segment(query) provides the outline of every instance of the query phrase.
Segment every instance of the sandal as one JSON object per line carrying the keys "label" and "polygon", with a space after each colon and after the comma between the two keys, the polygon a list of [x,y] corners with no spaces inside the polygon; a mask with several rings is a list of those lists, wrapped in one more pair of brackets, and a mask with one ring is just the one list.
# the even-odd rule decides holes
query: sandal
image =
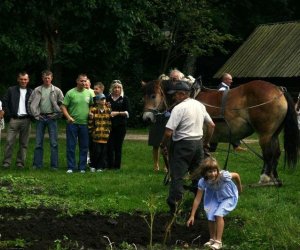
{"label": "sandal", "polygon": [[209,247],[214,250],[222,249],[222,242],[217,240],[214,240],[214,243],[211,245]]}
{"label": "sandal", "polygon": [[211,239],[202,246],[207,247],[208,247],[214,244],[215,240],[213,239]]}

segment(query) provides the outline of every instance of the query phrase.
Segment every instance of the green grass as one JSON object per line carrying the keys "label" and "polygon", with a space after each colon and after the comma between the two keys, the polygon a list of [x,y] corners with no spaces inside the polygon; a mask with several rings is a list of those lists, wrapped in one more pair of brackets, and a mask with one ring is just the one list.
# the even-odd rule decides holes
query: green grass
{"label": "green grass", "polygon": [[[54,172],[49,169],[49,151],[48,140],[45,141],[45,168],[39,171],[35,171],[31,169],[34,142],[31,138],[28,153],[26,169],[21,171],[14,168],[0,171],[0,206],[5,207],[29,208],[46,207],[62,210],[62,214],[70,214],[74,216],[86,210],[92,211],[96,213],[116,215],[122,212],[133,213],[137,211],[147,213],[149,209],[145,202],[154,196],[157,203],[158,212],[167,212],[168,208],[165,201],[169,187],[163,185],[164,172],[154,173],[152,169],[151,147],[147,146],[147,141],[125,141],[123,151],[123,160],[122,169],[118,171],[105,171],[101,173],[89,173],[84,174],[76,173],[67,176],[66,171],[65,140],[60,138],[60,169]],[[228,170],[240,173],[244,188],[237,209],[230,213],[225,220],[224,242],[226,243],[225,249],[300,249],[300,190],[299,186],[300,176],[299,168],[292,170],[283,168],[283,155],[278,167],[280,177],[283,182],[283,187],[262,187],[252,188],[248,185],[258,182],[261,169],[262,161],[248,150],[248,152],[236,153],[231,152],[229,157]],[[223,167],[226,157],[227,144],[219,144],[219,149],[214,155]],[[188,195],[186,199],[187,208],[192,204],[192,196]],[[255,151],[260,152],[258,143],[249,144]],[[1,148],[2,150],[4,144],[2,140]]]}

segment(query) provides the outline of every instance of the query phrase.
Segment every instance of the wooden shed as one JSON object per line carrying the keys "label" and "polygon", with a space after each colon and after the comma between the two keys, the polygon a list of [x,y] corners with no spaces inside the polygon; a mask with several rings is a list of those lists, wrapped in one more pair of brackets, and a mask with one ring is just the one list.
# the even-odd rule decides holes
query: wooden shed
{"label": "wooden shed", "polygon": [[242,45],[215,74],[213,78],[220,78],[223,73],[226,72],[232,74],[235,84],[241,84],[254,79],[260,79],[272,82],[278,85],[287,87],[288,91],[294,96],[298,94],[300,90],[300,22],[289,22],[287,23],[281,23],[265,24],[258,26],[245,42]]}

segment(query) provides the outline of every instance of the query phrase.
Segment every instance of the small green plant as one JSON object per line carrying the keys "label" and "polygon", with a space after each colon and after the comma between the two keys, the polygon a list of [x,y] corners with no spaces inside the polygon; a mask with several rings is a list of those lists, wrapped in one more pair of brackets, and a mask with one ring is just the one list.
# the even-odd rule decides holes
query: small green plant
{"label": "small green plant", "polygon": [[150,249],[152,250],[153,248],[153,227],[155,215],[158,209],[159,206],[160,208],[160,204],[158,201],[158,197],[151,195],[147,201],[143,200],[143,203],[145,203],[148,209],[150,216],[149,222],[146,215],[142,216],[142,217],[145,221],[149,229],[150,234],[149,245]]}
{"label": "small green plant", "polygon": [[24,239],[20,239],[18,238],[14,240],[4,241],[0,241],[0,249],[9,249],[15,247],[19,248],[23,248],[26,247],[26,241]]}
{"label": "small green plant", "polygon": [[74,241],[70,239],[66,236],[64,235],[63,239],[62,240],[58,239],[54,241],[54,246],[53,250],[63,250],[84,249],[84,246],[80,247],[77,241]]}
{"label": "small green plant", "polygon": [[135,244],[134,243],[130,244],[126,242],[123,241],[119,246],[120,249],[123,250],[137,250],[137,248]]}
{"label": "small green plant", "polygon": [[173,224],[175,223],[178,216],[180,215],[181,211],[180,206],[181,208],[182,201],[182,199],[180,202],[176,202],[175,211],[170,221],[167,225],[165,231],[165,232],[163,243],[164,247],[166,244],[167,239],[170,238]]}

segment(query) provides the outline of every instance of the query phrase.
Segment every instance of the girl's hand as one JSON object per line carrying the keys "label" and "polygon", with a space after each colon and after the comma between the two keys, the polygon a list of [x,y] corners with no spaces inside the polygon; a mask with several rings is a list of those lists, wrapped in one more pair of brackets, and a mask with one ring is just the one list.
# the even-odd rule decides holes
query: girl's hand
{"label": "girl's hand", "polygon": [[189,226],[194,224],[194,217],[192,216],[191,215],[187,222],[187,227],[189,227]]}

